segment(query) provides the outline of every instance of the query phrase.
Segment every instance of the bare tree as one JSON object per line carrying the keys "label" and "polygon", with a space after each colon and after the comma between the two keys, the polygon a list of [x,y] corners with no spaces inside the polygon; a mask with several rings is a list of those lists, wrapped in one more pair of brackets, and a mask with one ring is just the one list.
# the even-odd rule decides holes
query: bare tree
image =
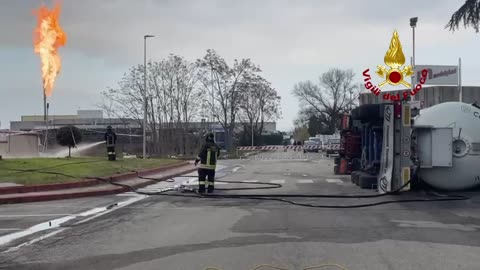
{"label": "bare tree", "polygon": [[352,70],[329,69],[329,71],[321,75],[319,79],[319,84],[317,85],[310,81],[300,82],[294,86],[293,93],[300,101],[303,107],[308,108],[319,115],[317,116],[325,120],[330,132],[332,134],[336,131],[337,123],[340,118],[340,115],[348,111],[355,104],[355,100],[360,90],[358,86],[353,83],[354,77],[355,76]]}
{"label": "bare tree", "polygon": [[190,63],[180,56],[170,54],[169,58],[160,62],[150,64],[149,89],[151,89],[150,100],[153,112],[151,122],[158,123],[159,127],[155,133],[158,138],[156,146],[159,152],[168,148],[167,152],[174,152],[178,154],[186,154],[187,150],[187,133],[190,123],[197,113],[200,107],[200,101],[202,98],[202,94],[197,86],[198,79],[197,68],[194,63]]}
{"label": "bare tree", "polygon": [[466,0],[464,4],[455,12],[454,12],[445,28],[447,28],[453,32],[458,29],[462,21],[465,28],[469,27],[473,27],[476,33],[480,32],[479,23],[480,25],[480,0]]}
{"label": "bare tree", "polygon": [[255,137],[261,135],[263,131],[266,122],[278,119],[280,116],[280,102],[281,98],[275,89],[271,87],[271,83],[259,75],[255,75],[248,78],[238,86],[241,91],[240,108],[239,118],[243,125],[243,130],[242,135],[254,133]]}
{"label": "bare tree", "polygon": [[118,86],[114,88],[109,88],[105,91],[101,92],[102,99],[101,103],[96,105],[106,111],[107,115],[114,115],[120,118],[131,118],[136,120],[139,125],[142,125],[143,113],[143,105],[142,97],[143,85],[142,80],[143,68],[140,66],[131,67],[128,72],[123,75],[122,79],[118,82]]}
{"label": "bare tree", "polygon": [[204,91],[208,94],[208,98],[205,99],[211,111],[210,115],[213,117],[210,120],[214,119],[219,122],[225,131],[225,142],[227,150],[231,152],[233,145],[233,135],[238,112],[240,108],[240,101],[242,97],[239,85],[255,73],[261,71],[259,67],[255,66],[250,59],[234,60],[233,66],[229,67],[225,60],[214,51],[209,49],[203,58],[197,60],[197,65],[200,69],[200,80]]}
{"label": "bare tree", "polygon": [[[171,55],[166,59],[160,62],[148,62],[147,67],[147,114],[148,130],[150,141],[149,148],[152,152],[160,155],[186,153],[188,144],[187,139],[189,124],[197,113],[202,94],[197,85],[198,77],[196,65],[187,61],[178,55]],[[102,93],[104,101],[101,107],[130,118],[137,119],[139,124],[142,125],[143,114],[144,72],[143,66],[139,65],[131,68],[124,76],[116,88],[110,88]]]}

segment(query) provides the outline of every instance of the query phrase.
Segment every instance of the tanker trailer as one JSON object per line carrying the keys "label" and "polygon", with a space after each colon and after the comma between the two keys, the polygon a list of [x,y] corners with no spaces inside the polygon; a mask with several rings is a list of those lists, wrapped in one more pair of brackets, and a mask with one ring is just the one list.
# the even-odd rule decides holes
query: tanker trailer
{"label": "tanker trailer", "polygon": [[435,188],[452,191],[471,189],[480,186],[480,107],[475,104],[468,104],[460,102],[444,102],[431,107],[420,110],[419,114],[414,119],[412,127],[412,157],[417,160],[419,178],[423,181]]}

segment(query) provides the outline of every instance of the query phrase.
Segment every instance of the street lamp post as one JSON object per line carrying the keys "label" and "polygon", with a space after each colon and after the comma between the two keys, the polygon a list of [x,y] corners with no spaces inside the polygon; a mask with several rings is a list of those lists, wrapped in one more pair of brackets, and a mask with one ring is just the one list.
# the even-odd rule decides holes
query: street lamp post
{"label": "street lamp post", "polygon": [[[415,83],[414,76],[416,76],[415,63],[415,29],[418,19],[418,17],[412,17],[414,18],[410,18],[410,26],[412,27],[413,43],[413,44],[412,63],[414,72],[413,76],[411,77],[412,81],[411,90],[413,91],[415,87]],[[415,95],[413,95],[412,98],[412,100],[416,100]]]}
{"label": "street lamp post", "polygon": [[144,35],[144,81],[143,102],[144,109],[143,126],[143,159],[146,159],[146,135],[147,115],[147,77],[146,56],[146,42],[147,38],[154,37],[153,35]]}
{"label": "street lamp post", "polygon": [[44,147],[43,152],[45,153],[48,149],[48,142],[49,122],[49,116],[48,118],[49,110],[49,103],[45,103],[45,124],[46,130],[44,142]]}

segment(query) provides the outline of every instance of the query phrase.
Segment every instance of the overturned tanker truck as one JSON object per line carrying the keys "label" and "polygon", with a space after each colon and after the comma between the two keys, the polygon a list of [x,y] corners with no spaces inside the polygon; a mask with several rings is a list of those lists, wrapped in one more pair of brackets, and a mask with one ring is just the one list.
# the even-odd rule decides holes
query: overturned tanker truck
{"label": "overturned tanker truck", "polygon": [[[340,174],[351,173],[351,181],[364,189],[377,189],[379,193],[384,193],[398,190],[408,190],[422,184],[426,184],[436,189],[452,191],[466,190],[480,186],[480,128],[480,106],[476,104],[470,104],[459,102],[445,102],[420,110],[411,108],[408,101],[396,101],[391,103],[361,105],[353,110],[346,118],[341,140],[342,144],[340,157],[335,160],[335,173]],[[356,154],[350,149],[358,149]],[[352,147],[357,143],[358,147]]]}

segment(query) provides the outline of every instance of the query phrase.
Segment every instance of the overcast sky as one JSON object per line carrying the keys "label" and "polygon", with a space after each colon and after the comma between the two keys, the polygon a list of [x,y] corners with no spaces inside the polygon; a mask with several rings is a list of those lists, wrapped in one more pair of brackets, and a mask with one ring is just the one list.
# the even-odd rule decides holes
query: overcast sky
{"label": "overcast sky", "polygon": [[[99,93],[109,86],[114,86],[130,66],[143,63],[143,34],[152,34],[157,36],[149,41],[148,58],[159,61],[170,53],[180,54],[192,61],[203,56],[208,48],[214,49],[230,63],[236,58],[250,58],[263,69],[263,76],[270,81],[282,97],[282,118],[278,122],[277,128],[281,130],[290,129],[298,110],[298,102],[291,94],[293,85],[300,81],[317,79],[320,74],[333,67],[354,69],[360,84],[362,71],[382,64],[393,30],[397,28],[407,60],[412,55],[412,33],[409,23],[409,17],[419,17],[416,33],[416,64],[456,65],[461,56],[463,70],[462,77],[463,85],[480,85],[480,69],[478,49],[480,42],[480,36],[471,29],[461,29],[453,34],[443,28],[451,16],[466,0],[422,0],[402,1],[380,0],[300,0],[296,1],[272,0],[106,0],[64,0],[60,22],[68,38],[66,46],[59,50],[63,66],[50,100],[51,106],[50,114],[76,114],[76,109],[98,109],[94,106],[100,101]],[[33,51],[32,32],[36,24],[36,18],[31,11],[44,3],[53,8],[53,1],[23,0],[0,0],[0,23],[2,30],[0,37],[0,114],[1,128],[8,128],[10,120],[20,120],[21,115],[43,114],[43,104],[40,67],[40,59]]]}

